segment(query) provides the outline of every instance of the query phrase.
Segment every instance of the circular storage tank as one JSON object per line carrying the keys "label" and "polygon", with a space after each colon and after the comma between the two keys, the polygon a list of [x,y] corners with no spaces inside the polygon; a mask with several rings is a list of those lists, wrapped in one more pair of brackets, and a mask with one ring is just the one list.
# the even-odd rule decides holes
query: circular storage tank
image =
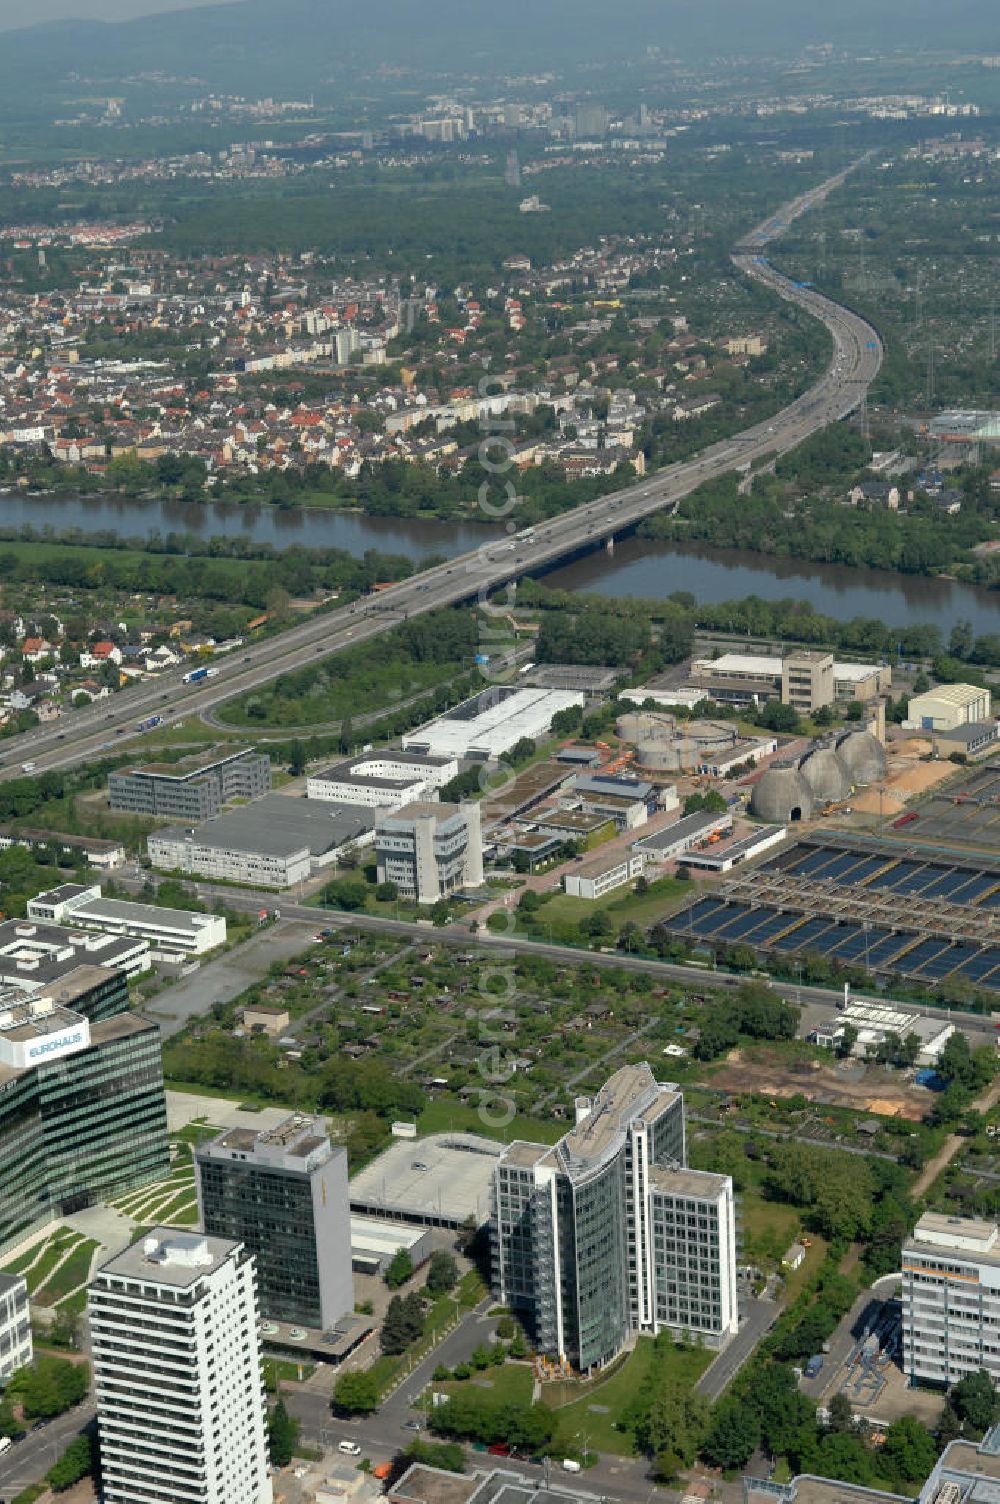
{"label": "circular storage tank", "polygon": [[832,744],[820,744],[804,756],[799,764],[800,772],[819,803],[837,802],[845,798],[849,792],[853,781],[847,768]]}
{"label": "circular storage tank", "polygon": [[812,818],[816,804],[814,793],[795,762],[773,763],[753,787],[750,807],[754,815],[771,823],[786,824]]}
{"label": "circular storage tank", "polygon": [[869,731],[857,729],[847,732],[838,739],[836,746],[837,754],[846,769],[852,784],[866,785],[876,782],[886,775],[886,759],[884,747]]}

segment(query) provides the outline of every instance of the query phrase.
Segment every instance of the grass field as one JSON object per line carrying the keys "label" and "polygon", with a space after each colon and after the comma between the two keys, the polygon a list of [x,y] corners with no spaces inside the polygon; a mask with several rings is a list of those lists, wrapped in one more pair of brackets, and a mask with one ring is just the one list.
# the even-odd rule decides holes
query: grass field
{"label": "grass field", "polygon": [[24,1275],[27,1282],[29,1295],[41,1305],[54,1305],[88,1280],[93,1255],[100,1244],[67,1227],[55,1226],[47,1237],[22,1255],[3,1265],[3,1272]]}
{"label": "grass field", "polygon": [[37,1284],[32,1293],[36,1303],[46,1306],[55,1306],[89,1280],[94,1255],[100,1246],[96,1240],[86,1239],[77,1244],[62,1264],[42,1283]]}
{"label": "grass field", "polygon": [[742,1192],[739,1201],[739,1212],[743,1225],[743,1248],[748,1260],[765,1259],[777,1264],[791,1243],[800,1237],[801,1229],[800,1214],[794,1207],[766,1200],[755,1192]]}
{"label": "grass field", "polygon": [[432,1381],[431,1389],[449,1394],[466,1393],[473,1390],[491,1404],[509,1404],[526,1405],[530,1403],[533,1389],[533,1377],[530,1364],[507,1362],[501,1367],[491,1367],[473,1375],[469,1379],[438,1382]]}
{"label": "grass field", "polygon": [[538,921],[543,927],[548,917],[554,922],[578,923],[581,918],[592,916],[597,906],[607,912],[617,927],[629,921],[642,925],[651,925],[691,895],[692,884],[668,876],[651,883],[648,891],[641,896],[623,888],[619,893],[597,904],[590,900],[559,894],[548,901],[538,913]]}
{"label": "grass field", "polygon": [[632,1435],[618,1428],[618,1419],[634,1400],[639,1389],[653,1376],[656,1367],[664,1377],[675,1377],[692,1387],[711,1362],[714,1354],[706,1349],[674,1346],[664,1350],[662,1344],[658,1360],[653,1338],[640,1338],[632,1354],[608,1379],[585,1384],[562,1381],[543,1386],[541,1399],[558,1409],[559,1436],[566,1447],[632,1455]]}
{"label": "grass field", "polygon": [[[515,1116],[509,1125],[497,1127],[483,1120],[476,1106],[437,1100],[429,1104],[419,1116],[417,1125],[419,1135],[452,1131],[474,1132],[506,1142],[521,1138],[536,1142],[554,1143],[566,1130],[566,1122],[539,1120],[519,1115]],[[491,1115],[496,1105],[488,1088],[484,1087],[490,1100],[487,1105]]]}

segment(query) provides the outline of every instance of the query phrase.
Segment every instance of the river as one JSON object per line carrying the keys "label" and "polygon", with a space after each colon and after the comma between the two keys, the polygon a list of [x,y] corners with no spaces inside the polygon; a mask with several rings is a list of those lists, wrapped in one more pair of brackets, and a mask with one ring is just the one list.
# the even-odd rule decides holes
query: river
{"label": "river", "polygon": [[[957,619],[969,620],[977,634],[1000,631],[1000,593],[947,580],[778,558],[748,551],[650,542],[633,536],[617,542],[613,557],[600,550],[552,571],[546,579],[558,588],[625,597],[663,598],[678,590],[690,591],[699,601],[714,602],[757,595],[769,601],[789,597],[809,601],[817,611],[840,618],[871,617],[898,626],[935,623],[946,637]],[[113,531],[126,538],[185,531],[206,538],[213,536],[242,537],[281,548],[293,545],[340,547],[358,556],[370,549],[422,558],[435,554],[451,557],[480,545],[493,531],[476,525],[381,517],[331,510],[284,510],[267,506],[138,501],[0,493],[0,526]]]}
{"label": "river", "polygon": [[66,497],[55,494],[28,495],[9,492],[0,494],[0,527],[32,526],[39,530],[49,526],[57,532],[73,529],[89,532],[113,531],[124,539],[148,537],[152,534],[189,533],[207,539],[215,536],[240,537],[281,549],[297,544],[308,547],[338,547],[360,557],[368,548],[420,558],[434,553],[451,556],[473,549],[492,536],[492,531],[472,524],[441,523],[435,520],[369,517],[357,512],[316,508],[287,510],[267,505],[143,501],[101,497]]}
{"label": "river", "polygon": [[616,543],[613,557],[601,550],[551,572],[546,581],[555,588],[620,597],[665,598],[675,591],[689,591],[700,602],[713,603],[755,595],[770,601],[788,598],[808,601],[817,612],[844,620],[859,617],[878,619],[894,626],[937,624],[946,639],[956,620],[969,620],[977,635],[1000,631],[1000,593],[949,580],[782,558],[744,550],[653,542],[632,536]]}

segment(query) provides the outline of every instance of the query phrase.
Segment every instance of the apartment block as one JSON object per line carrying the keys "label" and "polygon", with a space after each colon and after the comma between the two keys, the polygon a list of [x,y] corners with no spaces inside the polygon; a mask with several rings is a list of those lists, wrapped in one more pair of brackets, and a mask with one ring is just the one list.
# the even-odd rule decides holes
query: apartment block
{"label": "apartment block", "polygon": [[908,1377],[949,1387],[967,1374],[986,1368],[996,1384],[1000,1381],[1000,1228],[992,1222],[925,1212],[902,1248],[903,1368]]}
{"label": "apartment block", "polygon": [[13,1374],[31,1362],[33,1352],[27,1283],[23,1275],[12,1275],[0,1272],[0,1387],[6,1384]]}
{"label": "apartment block", "polygon": [[241,748],[224,755],[212,752],[172,764],[153,764],[117,770],[109,775],[108,798],[110,809],[129,813],[178,819],[197,824],[219,813],[224,803],[237,798],[251,800],[266,794],[271,788],[270,758],[250,748]]}
{"label": "apartment block", "polygon": [[497,1298],[522,1317],[538,1349],[586,1373],[600,1368],[618,1356],[634,1331],[696,1333],[709,1346],[722,1347],[736,1331],[738,1318],[735,1283],[735,1210],[731,1179],[686,1169],[684,1100],[672,1086],[656,1082],[648,1063],[616,1071],[595,1098],[578,1100],[575,1126],[554,1147],[518,1141],[505,1148],[494,1173],[491,1225],[494,1285]]}
{"label": "apartment block", "polygon": [[323,1119],[294,1115],[270,1131],[235,1128],[198,1147],[195,1158],[201,1223],[207,1234],[242,1242],[256,1258],[259,1299],[264,1317],[328,1332],[354,1306],[347,1155],[344,1147],[332,1145]]}
{"label": "apartment block", "polygon": [[268,1504],[273,1495],[269,1476],[254,1260],[242,1243],[160,1227],[103,1265],[91,1283],[88,1302],[104,1500],[111,1504]]}

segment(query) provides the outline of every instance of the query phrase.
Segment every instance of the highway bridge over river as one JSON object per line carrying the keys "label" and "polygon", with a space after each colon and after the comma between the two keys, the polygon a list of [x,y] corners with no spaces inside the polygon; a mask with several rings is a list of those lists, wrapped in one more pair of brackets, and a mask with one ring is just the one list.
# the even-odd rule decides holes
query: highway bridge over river
{"label": "highway bridge over river", "polygon": [[[876,330],[858,315],[807,286],[790,281],[769,264],[764,252],[789,224],[823,201],[860,164],[853,164],[787,204],[741,240],[731,253],[735,268],[811,314],[829,329],[833,342],[832,360],[821,378],[799,398],[771,418],[613,493],[532,527],[517,531],[512,512],[507,534],[487,540],[480,547],[337,610],[316,615],[278,635],[219,661],[217,675],[192,684],[178,671],[5,741],[0,752],[0,780],[46,770],[71,766],[118,750],[143,720],[155,715],[168,725],[209,710],[312,661],[374,638],[410,616],[487,595],[519,577],[539,572],[584,549],[601,545],[652,515],[675,505],[704,482],[790,448],[857,409],[882,362],[882,345]],[[496,514],[508,490],[499,474],[486,500]]]}

